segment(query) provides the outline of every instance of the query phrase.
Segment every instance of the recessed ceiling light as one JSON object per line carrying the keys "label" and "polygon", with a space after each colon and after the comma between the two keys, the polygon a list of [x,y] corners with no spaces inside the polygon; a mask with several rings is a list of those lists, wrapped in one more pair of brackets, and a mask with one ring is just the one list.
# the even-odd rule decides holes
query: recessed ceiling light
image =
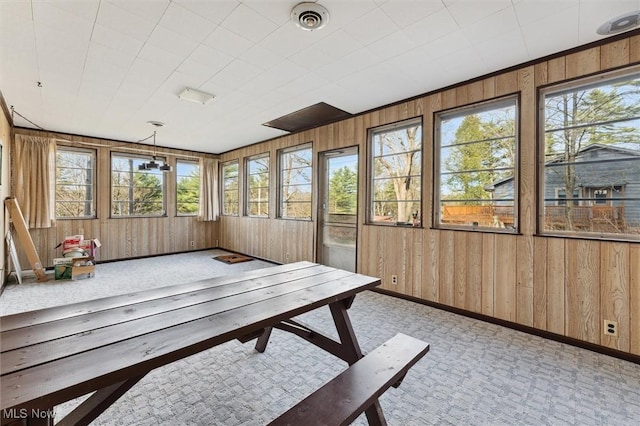
{"label": "recessed ceiling light", "polygon": [[291,19],[298,27],[304,30],[311,31],[320,29],[326,26],[329,21],[329,13],[326,8],[316,3],[305,2],[299,4],[294,7],[291,13]]}
{"label": "recessed ceiling light", "polygon": [[164,123],[159,121],[155,121],[151,120],[146,122],[148,123],[147,124],[151,125],[158,128],[161,127],[162,127],[166,124]]}
{"label": "recessed ceiling light", "polygon": [[609,20],[603,24],[597,29],[597,33],[601,35],[608,35],[624,31],[635,27],[640,25],[640,10],[631,12],[621,15]]}
{"label": "recessed ceiling light", "polygon": [[186,88],[177,96],[181,99],[197,103],[204,105],[213,100],[215,96],[211,94],[194,89],[190,88]]}

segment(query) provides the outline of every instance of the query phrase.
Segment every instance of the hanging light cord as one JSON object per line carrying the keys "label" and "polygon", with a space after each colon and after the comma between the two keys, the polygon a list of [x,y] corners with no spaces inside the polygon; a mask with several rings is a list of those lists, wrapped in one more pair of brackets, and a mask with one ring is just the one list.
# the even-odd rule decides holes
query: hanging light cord
{"label": "hanging light cord", "polygon": [[13,122],[15,122],[14,117],[14,115],[17,115],[34,126],[43,131],[47,131],[47,130],[35,123],[30,120],[21,114],[17,111],[15,109],[13,105],[10,106],[11,112],[11,117]]}

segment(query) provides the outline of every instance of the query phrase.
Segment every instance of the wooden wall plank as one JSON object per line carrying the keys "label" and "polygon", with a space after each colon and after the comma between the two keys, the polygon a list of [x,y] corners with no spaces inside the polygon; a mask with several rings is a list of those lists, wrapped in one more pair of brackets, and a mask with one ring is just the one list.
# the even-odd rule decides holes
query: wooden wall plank
{"label": "wooden wall plank", "polygon": [[482,313],[482,275],[483,259],[482,255],[483,243],[483,237],[482,233],[467,233],[467,264],[465,267],[466,273],[465,308],[473,312]]}
{"label": "wooden wall plank", "polygon": [[573,78],[582,76],[597,72],[601,69],[600,62],[600,47],[596,47],[575,53],[566,56],[566,78]]}
{"label": "wooden wall plank", "polygon": [[566,309],[565,316],[567,336],[593,343],[600,344],[601,330],[600,317],[600,243],[596,241],[582,240],[568,240],[566,244],[567,256],[566,283],[567,287],[566,294]]}
{"label": "wooden wall plank", "polygon": [[534,272],[533,295],[533,327],[543,330],[548,330],[547,317],[547,298],[549,297],[547,291],[547,271],[548,267],[547,260],[547,239],[544,238],[534,237]]}
{"label": "wooden wall plank", "polygon": [[440,244],[438,252],[439,276],[439,298],[438,302],[451,306],[455,305],[455,245],[454,240],[456,232],[452,231],[441,231],[439,241]]}
{"label": "wooden wall plank", "polygon": [[454,254],[454,258],[453,262],[454,268],[454,284],[455,288],[454,295],[454,306],[458,308],[469,310],[469,306],[467,304],[467,277],[469,273],[467,269],[468,265],[468,244],[467,237],[470,233],[466,232],[454,232],[453,238]]}
{"label": "wooden wall plank", "polygon": [[640,327],[636,326],[640,323],[640,245],[631,245],[629,248],[629,285],[630,301],[629,306],[630,352],[637,355],[640,355]]}
{"label": "wooden wall plank", "polygon": [[602,68],[614,68],[623,66],[629,63],[630,53],[630,39],[623,39],[602,46],[600,50],[600,60]]}
{"label": "wooden wall plank", "polygon": [[495,311],[495,277],[496,265],[495,254],[496,234],[483,234],[482,257],[482,314],[493,316]]}
{"label": "wooden wall plank", "polygon": [[567,332],[566,320],[567,292],[566,288],[567,284],[567,273],[566,260],[567,258],[565,240],[554,238],[552,239],[547,239],[547,273],[546,278],[548,299],[547,300],[547,330],[559,334],[563,335]]}
{"label": "wooden wall plank", "polygon": [[496,234],[495,255],[496,268],[494,288],[495,294],[494,298],[495,302],[494,310],[494,314],[497,318],[515,322],[517,320],[516,315],[517,296],[516,287],[516,271],[517,261],[516,236],[512,235],[504,235]]}
{"label": "wooden wall plank", "polygon": [[640,35],[636,35],[638,36],[631,37],[629,43],[629,44],[630,58],[629,56],[630,63],[636,63],[640,62]]}
{"label": "wooden wall plank", "polygon": [[[600,268],[601,294],[601,316],[600,321],[601,325],[602,345],[624,351],[630,351],[630,321],[629,302],[630,298],[629,275],[630,268],[629,261],[629,245],[624,243],[601,243],[601,264]],[[604,320],[614,320],[618,322],[618,337],[604,336]]]}
{"label": "wooden wall plank", "polygon": [[440,232],[428,229],[424,231],[426,234],[423,240],[423,252],[424,250],[423,263],[422,296],[425,300],[436,302],[440,300],[439,288],[440,276],[439,266],[440,250]]}

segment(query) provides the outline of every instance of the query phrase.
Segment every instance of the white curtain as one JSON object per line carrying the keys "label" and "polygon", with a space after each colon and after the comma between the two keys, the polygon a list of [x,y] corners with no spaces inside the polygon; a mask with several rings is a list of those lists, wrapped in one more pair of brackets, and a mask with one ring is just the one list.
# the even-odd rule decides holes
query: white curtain
{"label": "white curtain", "polygon": [[200,202],[198,219],[201,221],[217,221],[219,214],[218,178],[218,160],[209,158],[200,158]]}
{"label": "white curtain", "polygon": [[53,139],[38,136],[16,135],[15,142],[15,169],[14,192],[16,198],[29,228],[49,228],[55,224],[55,163],[56,145]]}

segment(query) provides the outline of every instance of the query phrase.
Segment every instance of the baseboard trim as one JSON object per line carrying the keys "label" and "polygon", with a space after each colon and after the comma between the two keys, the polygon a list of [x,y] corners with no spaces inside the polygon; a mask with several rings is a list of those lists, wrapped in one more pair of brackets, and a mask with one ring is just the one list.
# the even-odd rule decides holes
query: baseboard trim
{"label": "baseboard trim", "polygon": [[615,349],[610,348],[573,338],[513,322],[466,310],[406,295],[383,289],[375,288],[372,291],[382,294],[406,300],[467,317],[498,325],[518,331],[577,347],[627,361],[636,364],[640,364],[640,356]]}

